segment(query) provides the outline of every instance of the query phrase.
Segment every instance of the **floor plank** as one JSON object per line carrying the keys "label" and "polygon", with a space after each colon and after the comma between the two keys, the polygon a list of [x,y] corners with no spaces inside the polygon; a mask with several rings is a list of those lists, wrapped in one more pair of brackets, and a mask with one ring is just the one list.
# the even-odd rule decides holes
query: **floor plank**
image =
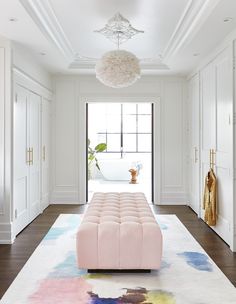
{"label": "floor plank", "polygon": [[[81,214],[84,210],[84,206],[70,205],[51,205],[18,235],[13,245],[0,245],[0,298],[1,298],[16,276],[50,228],[55,221],[59,214],[63,213],[76,214]],[[155,213],[164,214],[176,214],[181,221],[219,267],[236,287],[236,253],[232,253],[229,248],[222,239],[217,236],[212,229],[211,229],[200,219],[196,215],[188,206],[154,206],[153,208]]]}

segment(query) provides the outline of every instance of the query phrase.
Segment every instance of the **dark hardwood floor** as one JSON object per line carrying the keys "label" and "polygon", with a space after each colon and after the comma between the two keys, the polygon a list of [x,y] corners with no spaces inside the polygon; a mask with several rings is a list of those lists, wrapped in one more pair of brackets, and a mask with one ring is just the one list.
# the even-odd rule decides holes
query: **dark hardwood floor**
{"label": "dark hardwood floor", "polygon": [[[1,298],[16,276],[52,225],[60,213],[82,213],[84,209],[84,206],[69,205],[51,205],[27,227],[18,235],[13,245],[0,245],[0,298]],[[236,254],[232,253],[229,248],[202,220],[198,219],[195,213],[188,206],[154,206],[154,212],[161,214],[176,214],[181,221],[195,238],[202,246],[208,254],[234,285],[236,286]]]}

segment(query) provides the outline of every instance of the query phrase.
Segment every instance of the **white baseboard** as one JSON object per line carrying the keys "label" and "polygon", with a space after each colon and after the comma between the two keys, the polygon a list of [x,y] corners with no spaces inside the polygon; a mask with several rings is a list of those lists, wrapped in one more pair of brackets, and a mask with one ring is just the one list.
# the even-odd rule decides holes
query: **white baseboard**
{"label": "white baseboard", "polygon": [[78,205],[82,204],[79,200],[79,196],[78,192],[74,191],[55,191],[51,193],[50,204],[73,204]]}
{"label": "white baseboard", "polygon": [[0,244],[12,244],[14,241],[15,237],[13,235],[13,227],[12,223],[0,223]]}
{"label": "white baseboard", "polygon": [[78,202],[79,199],[78,198],[79,196],[77,191],[70,191],[56,190],[52,192],[50,199],[50,203],[53,204],[54,202],[57,203],[65,203]]}
{"label": "white baseboard", "polygon": [[41,203],[40,202],[41,208],[41,213],[48,207],[49,203],[49,195],[47,192],[47,194],[42,196]]}
{"label": "white baseboard", "polygon": [[[51,205],[56,204],[68,204],[81,205],[84,203],[78,200],[79,195],[78,192],[74,191],[54,191],[51,196],[50,203]],[[179,192],[173,193],[175,192],[167,192],[161,194],[161,198],[160,203],[155,203],[158,205],[187,205],[188,203],[188,195],[187,193]]]}
{"label": "white baseboard", "polygon": [[53,200],[55,201],[51,201],[50,204],[51,205],[83,205],[83,204],[77,201],[60,200],[59,200]]}
{"label": "white baseboard", "polygon": [[160,205],[187,205],[188,203],[188,194],[183,192],[175,192],[177,193],[171,192],[164,192],[162,193],[161,194],[161,198]]}
{"label": "white baseboard", "polygon": [[211,229],[213,229],[228,245],[232,245],[230,239],[231,241],[231,234],[233,234],[233,231],[231,231],[230,226],[230,222],[225,218],[219,214],[218,213],[218,217],[217,224],[216,225],[211,227]]}

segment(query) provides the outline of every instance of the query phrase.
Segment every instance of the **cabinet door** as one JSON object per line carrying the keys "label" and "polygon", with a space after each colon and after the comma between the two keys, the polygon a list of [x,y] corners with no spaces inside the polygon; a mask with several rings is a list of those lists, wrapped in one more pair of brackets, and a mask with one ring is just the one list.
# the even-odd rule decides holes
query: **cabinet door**
{"label": "cabinet door", "polygon": [[29,167],[28,163],[29,159],[29,155],[28,150],[29,147],[27,133],[28,126],[27,125],[27,103],[28,91],[20,86],[16,86],[15,90],[14,111],[14,164],[13,168],[14,172],[13,193],[14,213],[15,220],[14,223],[14,231],[17,235],[29,222],[29,201],[28,197],[29,181],[28,171]]}
{"label": "cabinet door", "polygon": [[41,105],[41,97],[35,94],[30,92],[29,94],[28,109],[28,121],[29,143],[31,151],[30,156],[31,163],[29,167],[29,177],[30,181],[29,194],[29,204],[30,222],[40,213],[40,166],[41,168],[40,159],[41,152],[40,147],[40,127]]}
{"label": "cabinet door", "polygon": [[[213,63],[211,63],[202,70],[200,75],[201,79],[201,179],[200,183],[201,187],[201,202],[203,197],[205,178],[210,168],[210,149],[215,149],[216,137],[216,90],[215,71],[215,67]],[[204,211],[201,207],[201,217],[204,218]]]}
{"label": "cabinet door", "polygon": [[41,193],[41,200],[42,210],[44,210],[49,204],[49,187],[50,183],[49,178],[49,174],[50,142],[50,103],[47,99],[43,99],[42,104],[42,149],[41,153],[42,161],[42,172]]}
{"label": "cabinet door", "polygon": [[190,206],[199,216],[200,212],[200,189],[199,185],[200,177],[199,152],[200,134],[200,116],[199,118],[200,113],[199,86],[199,75],[195,75],[191,80],[189,84],[189,88],[190,110],[189,112],[190,118],[190,173],[191,178],[190,179]]}
{"label": "cabinet door", "polygon": [[[201,129],[202,148],[201,163],[201,188],[203,194],[204,188],[204,180],[210,165],[210,149],[214,149],[215,153],[215,164],[213,167],[217,177],[218,193],[218,197],[217,210],[218,218],[216,226],[212,227],[224,240],[227,243],[232,247],[233,233],[233,222],[232,218],[233,212],[233,164],[232,160],[233,144],[232,108],[233,104],[232,75],[232,62],[229,48],[218,56],[215,61],[208,65],[201,73],[201,114],[202,118]],[[204,215],[204,210],[202,210],[202,218]]]}
{"label": "cabinet door", "polygon": [[230,49],[227,49],[219,55],[215,61],[216,81],[216,132],[215,153],[216,151],[215,160],[215,169],[218,182],[218,220],[217,225],[213,228],[231,247],[233,244],[233,209],[234,211],[233,202],[233,124],[232,120],[233,108],[233,92],[232,83],[233,81],[232,76],[233,70]]}

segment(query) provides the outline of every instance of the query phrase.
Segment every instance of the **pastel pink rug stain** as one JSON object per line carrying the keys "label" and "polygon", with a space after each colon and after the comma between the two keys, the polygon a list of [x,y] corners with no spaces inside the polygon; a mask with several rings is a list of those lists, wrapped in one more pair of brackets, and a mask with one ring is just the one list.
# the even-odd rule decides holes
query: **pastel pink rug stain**
{"label": "pastel pink rug stain", "polygon": [[88,293],[90,291],[92,291],[92,286],[86,282],[83,278],[70,278],[66,279],[46,279],[42,281],[38,289],[35,293],[30,296],[29,301],[32,304],[53,304],[51,303],[60,304],[72,304],[70,303],[76,304],[89,303],[90,297]]}

